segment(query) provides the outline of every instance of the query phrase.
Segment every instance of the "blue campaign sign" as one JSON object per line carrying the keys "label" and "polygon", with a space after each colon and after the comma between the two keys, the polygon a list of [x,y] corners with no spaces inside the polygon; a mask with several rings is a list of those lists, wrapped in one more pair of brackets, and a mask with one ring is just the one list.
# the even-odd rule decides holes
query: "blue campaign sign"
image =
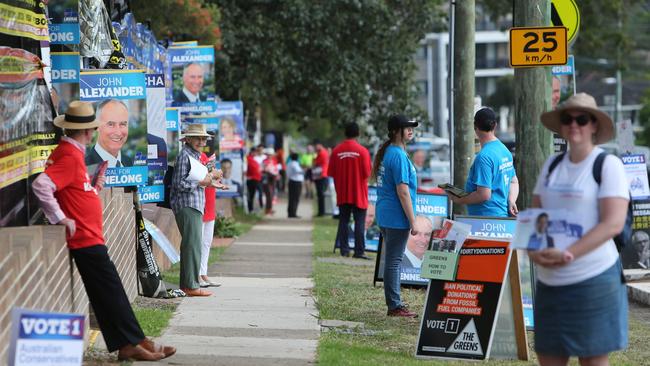
{"label": "blue campaign sign", "polygon": [[80,63],[80,55],[76,52],[64,52],[56,53],[51,53],[52,71],[52,83],[79,83]]}
{"label": "blue campaign sign", "polygon": [[441,195],[418,193],[416,200],[416,215],[433,216],[441,216],[446,217],[448,213],[448,197],[445,195]]}
{"label": "blue campaign sign", "polygon": [[123,167],[107,168],[105,175],[106,175],[106,181],[105,185],[108,187],[115,186],[141,186],[147,184],[148,172],[148,166],[133,166],[131,167]]}
{"label": "blue campaign sign", "polygon": [[80,44],[80,28],[79,23],[50,23],[49,26],[50,40],[50,44]]}
{"label": "blue campaign sign", "polygon": [[154,185],[150,186],[138,187],[138,193],[139,199],[141,203],[147,203],[160,202],[164,200],[164,185]]}
{"label": "blue campaign sign", "polygon": [[190,46],[188,47],[173,47],[168,49],[169,55],[171,57],[171,61],[172,65],[175,64],[196,63],[194,62],[203,63],[214,63],[214,46]]}
{"label": "blue campaign sign", "polygon": [[[183,122],[189,124],[197,124],[214,125],[218,125],[220,120],[216,115],[212,114],[213,115],[185,115],[183,118]],[[212,128],[207,128],[210,129]]]}
{"label": "blue campaign sign", "polygon": [[80,100],[85,101],[98,101],[108,99],[119,99],[123,100],[138,99],[146,99],[146,82],[144,72],[136,70],[132,71],[82,71],[80,74]]}
{"label": "blue campaign sign", "polygon": [[217,106],[216,102],[212,101],[204,101],[206,102],[184,103],[180,103],[174,102],[171,104],[175,107],[180,107],[183,113],[197,114],[200,113],[215,113]]}
{"label": "blue campaign sign", "polygon": [[470,235],[474,236],[494,238],[504,238],[508,239],[513,237],[516,229],[516,219],[512,218],[496,218],[488,217],[466,216],[459,216],[461,215],[455,217],[455,221],[466,223],[471,225],[471,230]]}
{"label": "blue campaign sign", "polygon": [[166,108],[166,127],[168,131],[177,131],[179,130],[180,122],[180,116],[179,109],[177,108]]}
{"label": "blue campaign sign", "polygon": [[83,345],[85,322],[85,315],[77,314],[55,313],[40,312],[29,309],[15,308],[12,312],[12,330],[9,351],[8,364],[12,366],[46,364],[82,365],[83,357]]}
{"label": "blue campaign sign", "polygon": [[552,69],[552,74],[555,75],[572,75],[574,74],[575,66],[574,56],[573,55],[569,55],[568,57],[567,64],[563,65],[554,66],[550,69]]}

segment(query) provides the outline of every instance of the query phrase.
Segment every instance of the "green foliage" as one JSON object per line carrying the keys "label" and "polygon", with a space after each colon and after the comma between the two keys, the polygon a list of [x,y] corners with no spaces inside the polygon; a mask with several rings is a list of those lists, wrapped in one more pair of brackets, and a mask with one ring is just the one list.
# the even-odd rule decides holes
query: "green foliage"
{"label": "green foliage", "polygon": [[640,141],[637,141],[637,145],[641,145],[648,146],[650,145],[650,89],[647,89],[641,101],[643,105],[642,109],[640,110],[639,119],[641,126],[643,126],[643,131],[639,137]]}
{"label": "green foliage", "polygon": [[233,218],[217,217],[215,221],[214,233],[216,237],[226,238],[237,237],[242,233],[239,229],[236,222]]}
{"label": "green foliage", "polygon": [[186,41],[197,40],[200,45],[215,45],[218,49],[221,44],[221,31],[218,25],[221,17],[218,7],[204,0],[157,0],[155,1],[135,1],[131,2],[132,11],[136,19],[141,22],[151,20],[152,29],[158,39],[170,38],[175,41]]}
{"label": "green foliage", "polygon": [[345,0],[315,2],[310,0],[260,1],[213,0],[222,11],[223,51],[217,55],[216,75],[217,90],[224,99],[242,98],[248,106],[260,105],[264,107],[263,120],[267,124],[267,116],[279,120],[278,127],[284,130],[291,125],[310,133],[310,125],[330,122],[341,125],[347,121],[365,119],[374,124],[385,123],[386,115],[395,111],[411,113],[417,110],[414,103],[416,92],[412,86],[414,67],[413,55],[425,33],[432,30],[441,20],[440,0],[375,1]]}

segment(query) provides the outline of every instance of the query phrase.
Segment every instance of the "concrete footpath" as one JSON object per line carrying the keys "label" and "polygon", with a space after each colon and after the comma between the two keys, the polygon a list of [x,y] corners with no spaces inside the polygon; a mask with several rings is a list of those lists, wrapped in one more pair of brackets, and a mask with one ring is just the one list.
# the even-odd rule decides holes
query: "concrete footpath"
{"label": "concrete footpath", "polygon": [[298,213],[303,219],[286,219],[286,205],[282,202],[276,206],[276,213],[264,219],[248,233],[238,239],[209,270],[211,280],[223,284],[218,288],[211,288],[213,296],[184,298],[179,306],[166,331],[157,341],[177,347],[177,354],[158,363],[137,363],[144,365],[304,365],[314,364],[320,329],[317,310],[310,292],[314,282],[310,277],[312,269],[312,217],[311,201],[302,200]]}

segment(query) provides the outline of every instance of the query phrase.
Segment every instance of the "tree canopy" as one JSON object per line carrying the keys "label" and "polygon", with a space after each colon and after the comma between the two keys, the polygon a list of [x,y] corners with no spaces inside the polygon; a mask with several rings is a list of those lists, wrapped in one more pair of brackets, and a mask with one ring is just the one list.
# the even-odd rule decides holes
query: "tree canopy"
{"label": "tree canopy", "polygon": [[370,1],[359,0],[315,1],[304,0],[268,1],[210,0],[221,9],[223,49],[217,57],[216,76],[218,93],[225,98],[243,98],[248,105],[259,105],[266,109],[272,109],[272,116],[284,122],[293,121],[303,128],[324,121],[339,124],[350,121],[366,121],[370,124],[384,124],[388,114],[392,112],[415,113],[414,64],[413,55],[424,35],[441,22],[440,0]]}

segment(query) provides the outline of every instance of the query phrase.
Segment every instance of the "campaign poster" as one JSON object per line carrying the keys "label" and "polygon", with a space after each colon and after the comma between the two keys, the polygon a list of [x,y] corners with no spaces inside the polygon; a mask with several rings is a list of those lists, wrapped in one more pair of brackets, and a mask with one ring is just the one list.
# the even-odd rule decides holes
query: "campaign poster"
{"label": "campaign poster", "polygon": [[0,76],[0,226],[28,226],[38,209],[38,202],[35,197],[31,197],[30,183],[42,171],[49,156],[56,146],[50,104],[50,94],[43,80],[43,72],[37,56],[24,50],[0,46],[0,63],[4,69]]}
{"label": "campaign poster", "polygon": [[167,166],[167,136],[165,102],[165,87],[163,74],[146,74],[147,98],[146,96],[147,120],[147,156],[148,178],[146,187],[142,187],[138,190],[140,202],[145,203],[159,202],[164,200],[164,191],[163,180]]}
{"label": "campaign poster", "polygon": [[50,313],[27,309],[15,308],[12,312],[12,330],[9,350],[8,365],[12,366],[45,365],[64,365],[68,366],[81,365],[83,361],[85,318],[82,314]]}
{"label": "campaign poster", "polygon": [[456,281],[431,280],[427,290],[426,300],[419,333],[416,351],[416,358],[449,358],[483,360],[489,357],[495,333],[497,317],[504,288],[504,281],[510,258],[510,253],[507,240],[470,238],[466,240],[460,252]]}
{"label": "campaign poster", "polygon": [[243,150],[245,143],[245,130],[243,120],[244,114],[242,101],[229,102],[231,101],[222,101],[217,104],[216,115],[220,118],[219,139],[219,147],[221,152],[240,150]]}
{"label": "campaign poster", "polygon": [[[576,94],[575,75],[575,60],[573,55],[569,55],[567,63],[568,64],[552,66],[551,69],[553,77],[552,80],[551,105],[552,109],[556,109],[557,105],[572,95]],[[567,142],[558,134],[554,132],[553,137],[554,153],[567,151]]]}
{"label": "campaign poster", "polygon": [[623,162],[630,187],[630,192],[632,200],[633,215],[632,236],[630,242],[626,244],[621,254],[624,269],[635,269],[650,270],[650,190],[648,186],[648,177],[645,156],[642,154],[634,154],[621,156]]}
{"label": "campaign poster", "polygon": [[79,52],[51,52],[50,55],[51,62],[52,102],[58,114],[64,114],[69,103],[75,100],[79,100],[80,57]]}
{"label": "campaign poster", "polygon": [[226,190],[217,190],[217,198],[228,198],[241,197],[243,193],[243,167],[242,150],[237,150],[235,151],[227,151],[221,152],[219,159],[219,166],[223,173],[222,183],[228,187]]}
{"label": "campaign poster", "polygon": [[166,137],[168,151],[167,154],[167,158],[168,163],[174,162],[180,150],[181,145],[180,138],[180,128],[181,124],[180,117],[180,112],[178,108],[171,107],[165,109],[167,138]]}
{"label": "campaign poster", "polygon": [[75,45],[80,43],[79,8],[77,0],[67,0],[63,1],[48,1],[47,4],[49,20],[50,45]]}
{"label": "campaign poster", "polygon": [[108,167],[106,173],[106,186],[141,186],[147,184],[148,178],[147,153],[148,149],[147,134],[147,114],[146,101],[147,93],[145,72],[138,70],[103,70],[99,71],[81,71],[80,76],[80,100],[94,102],[97,118],[101,122],[93,142],[86,151],[86,164],[89,168],[89,172],[93,172],[97,165],[103,161],[108,161]]}
{"label": "campaign poster", "polygon": [[[516,218],[467,216],[461,215],[457,215],[454,220],[472,225],[470,235],[474,237],[489,238],[508,240],[512,240],[516,230],[517,223]],[[534,277],[530,260],[525,250],[521,250],[517,252],[519,260],[518,262],[520,275],[520,280],[525,326],[529,329],[534,328],[533,301],[533,292]]]}
{"label": "campaign poster", "polygon": [[[448,217],[448,199],[446,195],[442,195],[418,193],[416,200],[416,219],[415,226],[418,231],[418,236],[409,235],[402,262],[400,272],[401,285],[408,285],[425,286],[429,280],[425,278],[420,278],[420,272],[425,252],[428,248],[431,236],[434,230],[441,228],[443,220]],[[377,258],[375,281],[383,281],[385,257],[385,251],[383,251],[380,244],[378,259]]]}
{"label": "campaign poster", "polygon": [[185,47],[172,47],[168,49],[169,53],[172,79],[172,106],[180,108],[182,112],[188,112],[195,113],[206,112],[206,106],[204,105],[209,99],[214,98],[215,89],[214,72],[214,46],[187,46]]}
{"label": "campaign poster", "polygon": [[632,204],[633,212],[633,220],[632,227],[633,231],[630,243],[627,243],[621,253],[621,256],[624,269],[635,269],[650,270],[650,199],[643,199],[641,200],[633,200]]}

